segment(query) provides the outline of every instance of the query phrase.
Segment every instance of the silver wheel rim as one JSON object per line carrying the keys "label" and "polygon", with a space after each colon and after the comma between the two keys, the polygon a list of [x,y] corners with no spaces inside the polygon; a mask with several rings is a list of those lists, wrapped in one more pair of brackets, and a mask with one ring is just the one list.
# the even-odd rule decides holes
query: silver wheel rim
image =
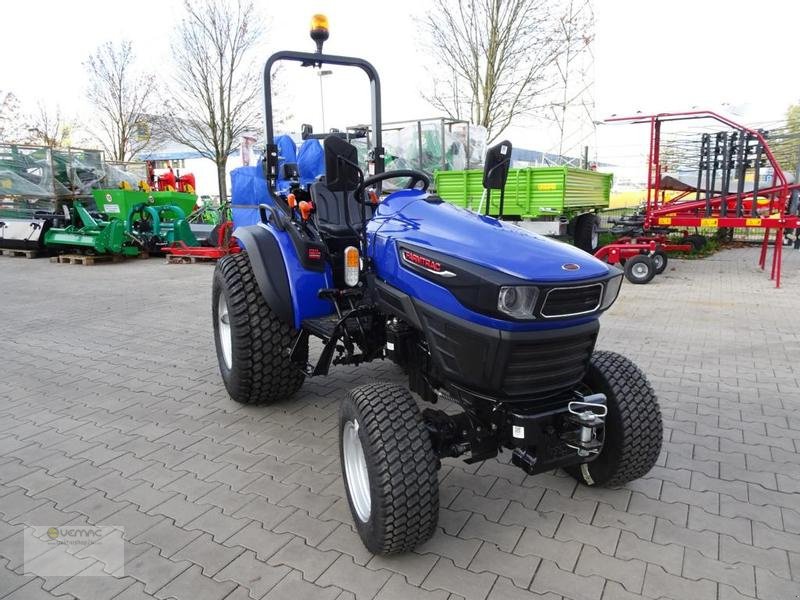
{"label": "silver wheel rim", "polygon": [[227,303],[225,299],[224,294],[220,293],[218,300],[218,335],[223,359],[225,364],[228,369],[232,369],[232,339],[229,313]]}
{"label": "silver wheel rim", "polygon": [[647,275],[649,270],[647,265],[644,263],[636,263],[632,268],[633,275],[639,279],[644,279]]}
{"label": "silver wheel rim", "polygon": [[361,442],[358,433],[359,425],[357,420],[346,422],[343,429],[342,440],[346,483],[351,501],[358,517],[364,523],[368,522],[371,512],[371,497],[367,467]]}

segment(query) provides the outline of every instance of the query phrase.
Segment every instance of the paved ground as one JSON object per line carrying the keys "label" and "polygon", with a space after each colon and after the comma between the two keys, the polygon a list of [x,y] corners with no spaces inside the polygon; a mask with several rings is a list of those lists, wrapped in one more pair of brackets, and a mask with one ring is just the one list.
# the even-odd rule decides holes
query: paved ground
{"label": "paved ground", "polygon": [[[209,315],[210,265],[165,265],[159,260],[87,267],[54,265],[42,260],[0,258],[0,597],[15,600],[66,597],[130,600],[149,597],[185,600],[433,598],[518,599],[538,597],[600,600],[668,597],[677,600],[795,600],[800,594],[800,253],[787,253],[783,290],[774,290],[767,276],[755,269],[755,250],[736,250],[702,261],[680,262],[649,286],[624,286],[621,299],[604,319],[600,347],[625,351],[646,370],[659,394],[667,427],[663,454],[650,476],[617,490],[582,488],[560,473],[531,477],[497,460],[471,467],[449,460],[441,471],[441,531],[415,553],[388,559],[367,554],[352,530],[339,471],[335,426],[337,401],[348,387],[374,378],[401,379],[399,371],[387,364],[338,369],[331,378],[308,382],[295,402],[268,408],[241,408],[227,398],[218,376]],[[125,576],[23,577],[21,525],[88,524],[123,525],[126,550]],[[87,574],[99,572],[90,551],[83,553]]]}

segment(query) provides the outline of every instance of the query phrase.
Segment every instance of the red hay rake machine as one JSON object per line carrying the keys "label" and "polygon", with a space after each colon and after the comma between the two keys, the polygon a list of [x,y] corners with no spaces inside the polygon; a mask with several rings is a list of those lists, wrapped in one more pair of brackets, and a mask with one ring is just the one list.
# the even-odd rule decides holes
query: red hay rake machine
{"label": "red hay rake machine", "polygon": [[[798,228],[797,206],[790,208],[791,194],[800,189],[800,182],[790,183],[767,143],[767,132],[750,129],[710,111],[689,112],[610,118],[609,122],[649,123],[650,127],[647,197],[643,212],[614,221],[614,232],[622,235],[616,241],[600,248],[594,255],[612,264],[624,263],[627,279],[633,283],[646,283],[666,268],[667,253],[675,251],[689,251],[704,245],[705,237],[689,233],[688,228],[716,229],[729,228],[762,228],[764,232],[759,262],[761,269],[765,268],[772,232],[774,236],[771,270],[771,279],[780,287],[784,231]],[[700,142],[700,157],[694,182],[664,174],[661,153],[661,130],[663,122],[711,118],[728,128],[718,133],[703,133]],[[671,242],[675,234],[682,231],[684,236],[680,243]],[[759,185],[764,173],[771,174],[769,183]]]}

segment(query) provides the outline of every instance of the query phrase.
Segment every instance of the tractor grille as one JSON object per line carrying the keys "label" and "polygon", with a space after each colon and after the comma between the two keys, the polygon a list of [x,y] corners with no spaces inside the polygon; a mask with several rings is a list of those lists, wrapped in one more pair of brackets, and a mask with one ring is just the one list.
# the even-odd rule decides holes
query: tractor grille
{"label": "tractor grille", "polygon": [[571,335],[534,341],[516,342],[510,348],[509,359],[503,381],[504,392],[511,396],[545,397],[573,388],[583,379],[597,337],[597,328]]}
{"label": "tractor grille", "polygon": [[598,309],[602,299],[603,283],[596,283],[590,285],[556,288],[550,289],[547,293],[540,312],[543,317],[550,318],[572,316],[590,313]]}

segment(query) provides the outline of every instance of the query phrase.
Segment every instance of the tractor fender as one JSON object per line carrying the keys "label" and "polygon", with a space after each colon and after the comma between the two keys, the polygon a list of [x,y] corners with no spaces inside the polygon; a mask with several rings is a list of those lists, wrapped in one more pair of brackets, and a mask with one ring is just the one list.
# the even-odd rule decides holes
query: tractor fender
{"label": "tractor fender", "polygon": [[291,297],[291,291],[287,272],[279,243],[275,236],[268,228],[257,225],[238,227],[232,234],[245,248],[255,277],[260,290],[270,309],[278,316],[280,320],[292,327],[295,327],[295,317]]}

